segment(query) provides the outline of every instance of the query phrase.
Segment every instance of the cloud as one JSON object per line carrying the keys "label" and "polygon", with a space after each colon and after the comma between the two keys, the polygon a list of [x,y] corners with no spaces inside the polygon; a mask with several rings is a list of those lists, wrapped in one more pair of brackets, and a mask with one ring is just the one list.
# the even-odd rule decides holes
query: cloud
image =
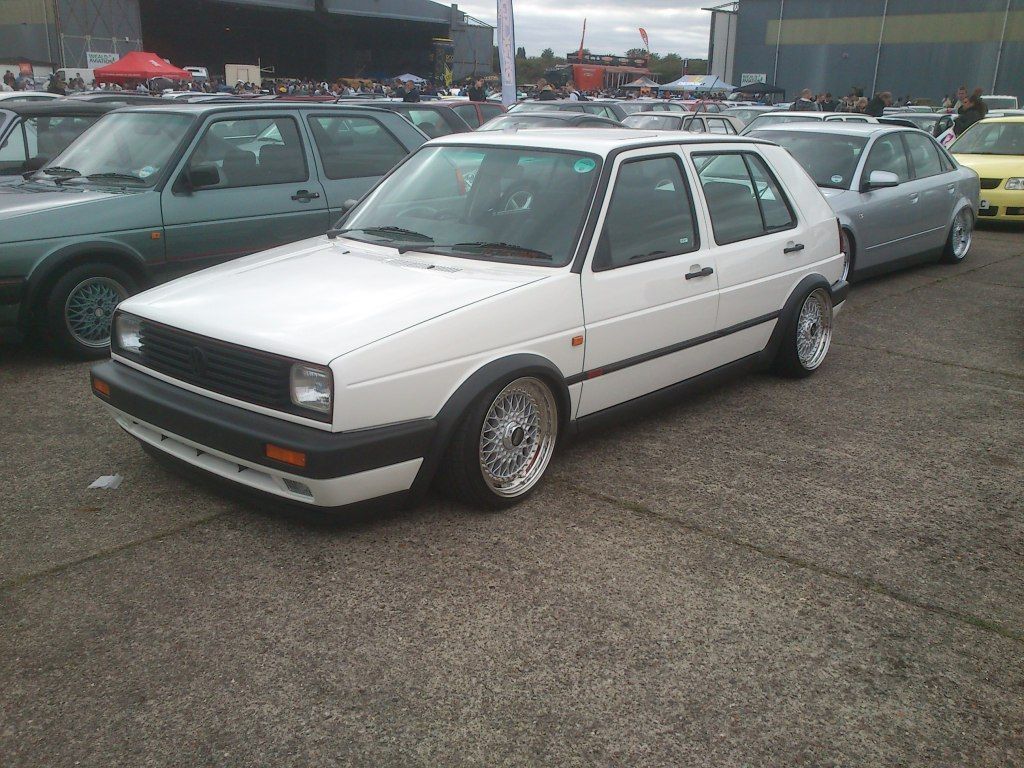
{"label": "cloud", "polygon": [[[707,54],[711,13],[700,9],[715,4],[702,0],[598,0],[591,2],[580,0],[563,0],[557,4],[546,4],[537,0],[514,1],[516,46],[525,47],[528,55],[535,56],[549,46],[558,56],[578,48],[584,16],[587,20],[586,47],[595,53],[622,53],[631,48],[643,47],[637,27],[643,26],[648,32],[652,51],[660,54],[677,53],[684,57],[704,58]],[[489,24],[496,24],[496,0],[472,0],[458,3],[461,10]]]}

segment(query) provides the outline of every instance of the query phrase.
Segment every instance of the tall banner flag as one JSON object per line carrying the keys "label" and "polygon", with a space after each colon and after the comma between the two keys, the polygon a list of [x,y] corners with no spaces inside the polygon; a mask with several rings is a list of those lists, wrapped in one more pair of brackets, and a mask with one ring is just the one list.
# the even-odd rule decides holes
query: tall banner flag
{"label": "tall banner flag", "polygon": [[501,89],[502,103],[505,107],[509,107],[516,102],[515,45],[514,38],[514,28],[512,0],[497,0],[498,45],[501,76]]}
{"label": "tall banner flag", "polygon": [[649,42],[648,35],[645,29],[641,27],[639,30],[640,35],[644,43],[645,47],[649,53]]}
{"label": "tall banner flag", "polygon": [[578,51],[577,57],[577,61],[582,64],[583,60],[584,45],[585,41],[586,25],[586,18],[584,18],[583,23],[583,27],[580,44]]}

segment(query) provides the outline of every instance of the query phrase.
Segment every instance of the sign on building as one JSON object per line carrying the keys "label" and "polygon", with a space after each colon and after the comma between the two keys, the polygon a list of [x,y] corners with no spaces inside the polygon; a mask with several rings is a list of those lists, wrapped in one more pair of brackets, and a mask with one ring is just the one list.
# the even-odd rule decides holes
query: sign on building
{"label": "sign on building", "polygon": [[120,55],[116,53],[86,51],[87,68],[93,69],[113,63],[120,59]]}
{"label": "sign on building", "polygon": [[766,73],[742,73],[739,86],[742,87],[754,83],[766,83]]}

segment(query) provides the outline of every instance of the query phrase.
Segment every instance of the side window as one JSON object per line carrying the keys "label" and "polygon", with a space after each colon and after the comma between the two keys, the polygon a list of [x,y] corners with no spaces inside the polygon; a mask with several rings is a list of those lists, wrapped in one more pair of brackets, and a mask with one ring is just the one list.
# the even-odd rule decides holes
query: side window
{"label": "side window", "polygon": [[763,160],[753,153],[731,153],[719,155],[702,154],[693,156],[699,175],[712,222],[716,242],[722,245],[792,228],[795,224],[795,218],[789,205]]}
{"label": "side window", "polygon": [[442,116],[435,111],[426,109],[410,109],[402,113],[415,125],[429,137],[434,138],[454,133],[453,129],[449,126]]}
{"label": "side window", "polygon": [[878,139],[871,148],[865,166],[862,177],[865,182],[873,171],[880,170],[895,173],[902,184],[910,180],[910,172],[906,154],[901,140],[898,134],[889,134]]}
{"label": "side window", "polygon": [[943,166],[935,142],[922,134],[907,132],[903,134],[913,166],[915,178],[924,178],[944,173]]}
{"label": "side window", "polygon": [[702,133],[706,132],[706,126],[703,118],[697,117],[687,118],[686,130],[691,132]]}
{"label": "side window", "polygon": [[189,169],[202,165],[213,165],[218,169],[221,179],[215,188],[234,188],[306,181],[309,177],[304,151],[295,120],[290,117],[250,118],[221,120],[210,125],[189,161]]}
{"label": "side window", "polygon": [[377,120],[370,118],[320,115],[313,115],[308,118],[308,123],[327,178],[334,179],[369,177],[384,175],[406,155],[404,147]]}
{"label": "side window", "polygon": [[699,244],[695,223],[692,197],[678,158],[672,157],[656,157],[625,162],[620,166],[593,265],[594,271],[601,271],[694,251]]}
{"label": "side window", "polygon": [[481,125],[475,106],[471,104],[463,104],[452,108],[470,127],[475,128]]}
{"label": "side window", "polygon": [[707,121],[709,133],[718,134],[727,134],[729,133],[726,121],[720,118],[708,118]]}
{"label": "side window", "polygon": [[7,171],[13,169],[16,173],[29,157],[26,146],[25,135],[21,125],[15,125],[6,139],[0,147],[0,170]]}
{"label": "side window", "polygon": [[482,115],[485,122],[504,113],[504,110],[498,106],[492,104],[478,103],[477,105]]}

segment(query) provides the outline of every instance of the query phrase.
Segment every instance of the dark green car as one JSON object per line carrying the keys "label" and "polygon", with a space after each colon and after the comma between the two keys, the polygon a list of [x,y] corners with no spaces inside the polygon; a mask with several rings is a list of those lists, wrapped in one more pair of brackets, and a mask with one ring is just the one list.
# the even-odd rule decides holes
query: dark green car
{"label": "dark green car", "polygon": [[398,114],[370,107],[307,103],[266,102],[249,104],[219,103],[159,105],[119,109],[104,116],[49,164],[26,180],[0,185],[0,329],[41,330],[58,349],[74,357],[93,358],[107,354],[111,314],[119,301],[144,287],[233,258],[323,233],[342,212],[345,201],[360,197],[386,172],[425,141],[425,135]]}

